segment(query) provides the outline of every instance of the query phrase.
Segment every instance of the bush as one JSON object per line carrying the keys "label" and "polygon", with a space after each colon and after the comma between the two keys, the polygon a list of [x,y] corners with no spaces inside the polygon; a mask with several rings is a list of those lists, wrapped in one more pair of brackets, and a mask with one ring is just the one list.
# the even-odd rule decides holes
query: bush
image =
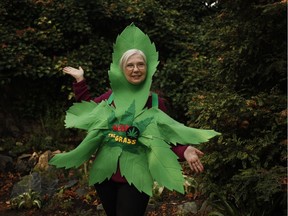
{"label": "bush", "polygon": [[[285,189],[287,150],[286,126],[287,110],[285,105],[287,101],[286,96],[280,96],[270,95],[263,93],[253,97],[246,99],[234,93],[211,93],[204,92],[200,95],[191,95],[191,100],[189,107],[188,116],[190,116],[189,125],[198,128],[213,128],[222,133],[222,136],[212,142],[206,143],[200,146],[206,154],[203,159],[206,169],[203,181],[204,187],[207,193],[215,192],[220,190],[225,194],[234,197],[236,205],[241,209],[246,209],[253,212],[253,215],[258,215],[264,213],[268,216],[273,209],[278,208],[281,210],[285,209]],[[282,202],[275,202],[276,197]],[[255,213],[254,209],[260,209]]]}
{"label": "bush", "polygon": [[[5,128],[0,130],[1,135],[20,137],[22,132],[34,133],[28,143],[33,145],[40,142],[49,145],[53,136],[53,143],[67,142],[70,130],[66,135],[63,128],[50,119],[62,120],[66,110],[73,102],[73,95],[71,87],[72,78],[62,75],[62,68],[67,65],[83,66],[93,94],[98,95],[110,87],[107,74],[111,60],[112,47],[116,37],[126,26],[133,22],[149,35],[159,51],[160,63],[154,79],[153,88],[161,90],[168,99],[172,108],[170,113],[176,119],[192,127],[214,129],[222,133],[220,137],[200,146],[207,155],[203,158],[206,168],[203,180],[207,194],[218,191],[244,213],[269,215],[276,208],[284,208],[283,202],[277,199],[285,200],[282,183],[285,179],[287,136],[287,106],[286,48],[287,26],[285,1],[249,1],[202,1],[198,0],[178,1],[132,1],[125,0],[117,1],[62,0],[46,1],[24,0],[2,0],[0,4],[1,51],[0,56],[1,84],[0,88],[3,93],[0,116]],[[79,134],[72,132],[74,139]],[[43,129],[33,131],[33,128]],[[255,212],[255,208],[262,212]]]}

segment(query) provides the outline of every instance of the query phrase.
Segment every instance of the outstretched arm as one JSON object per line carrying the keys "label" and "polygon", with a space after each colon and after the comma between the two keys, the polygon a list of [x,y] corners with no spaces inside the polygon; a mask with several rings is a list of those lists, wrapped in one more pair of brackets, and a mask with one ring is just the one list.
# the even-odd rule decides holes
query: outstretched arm
{"label": "outstretched arm", "polygon": [[84,71],[81,67],[77,68],[79,69],[68,66],[64,68],[63,67],[63,72],[75,78],[76,82],[73,83],[73,90],[77,102],[86,101],[90,101],[92,98],[89,91],[88,87],[85,81],[84,75]]}
{"label": "outstretched arm", "polygon": [[68,66],[69,67],[65,67],[63,70],[63,72],[70,75],[75,78],[75,79],[77,83],[83,81],[84,79],[84,69],[83,71],[82,67],[77,68],[79,69],[75,68]]}
{"label": "outstretched arm", "polygon": [[184,157],[188,163],[192,171],[197,172],[195,173],[200,173],[204,171],[204,167],[199,158],[205,154],[196,148],[191,146],[188,146],[186,150],[184,152]]}

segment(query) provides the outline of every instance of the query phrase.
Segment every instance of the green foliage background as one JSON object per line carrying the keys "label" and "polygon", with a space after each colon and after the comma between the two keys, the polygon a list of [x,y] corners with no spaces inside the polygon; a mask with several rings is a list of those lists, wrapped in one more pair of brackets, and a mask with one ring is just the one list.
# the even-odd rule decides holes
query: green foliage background
{"label": "green foliage background", "polygon": [[66,143],[80,136],[77,132],[65,130],[63,124],[64,113],[73,101],[71,86],[72,78],[63,75],[62,68],[67,65],[77,67],[81,65],[84,69],[93,94],[98,95],[104,92],[109,86],[107,72],[111,62],[112,46],[118,34],[128,25],[133,22],[149,36],[155,43],[160,55],[160,64],[156,73],[153,87],[162,91],[171,105],[170,113],[175,119],[192,127],[203,128],[211,128],[222,133],[221,137],[199,147],[207,154],[202,158],[207,171],[200,177],[206,195],[216,191],[222,196],[243,215],[270,215],[275,212],[281,214],[286,209],[287,165],[287,57],[287,36],[286,1],[258,0],[215,1],[187,0],[152,0],[139,1],[135,0],[106,1],[74,0],[0,0],[0,7],[0,73],[1,80],[0,87],[2,94],[0,118],[3,123],[0,129],[2,152],[15,147],[15,140],[24,144],[25,149],[56,149],[60,143]]}

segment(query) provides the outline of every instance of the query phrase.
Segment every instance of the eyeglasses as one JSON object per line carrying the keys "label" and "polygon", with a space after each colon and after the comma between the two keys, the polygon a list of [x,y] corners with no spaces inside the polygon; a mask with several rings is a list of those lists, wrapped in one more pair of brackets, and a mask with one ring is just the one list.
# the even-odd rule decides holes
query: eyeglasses
{"label": "eyeglasses", "polygon": [[126,69],[131,71],[134,70],[135,66],[136,67],[140,70],[141,70],[145,69],[146,65],[143,63],[139,63],[135,65],[134,64],[130,64],[126,65]]}

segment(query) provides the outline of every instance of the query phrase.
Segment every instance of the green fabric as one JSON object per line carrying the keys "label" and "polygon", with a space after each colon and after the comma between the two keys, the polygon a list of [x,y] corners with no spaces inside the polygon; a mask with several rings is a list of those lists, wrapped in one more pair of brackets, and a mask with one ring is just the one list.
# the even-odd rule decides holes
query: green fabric
{"label": "green fabric", "polygon": [[[126,111],[133,101],[135,101],[136,109],[136,113],[139,113],[144,107],[149,96],[152,81],[152,77],[156,70],[158,63],[158,53],[154,44],[150,41],[149,36],[145,34],[137,27],[133,23],[132,25],[127,26],[123,32],[118,36],[114,45],[114,51],[112,56],[113,61],[110,67],[109,76],[111,86],[114,96],[114,103],[117,108],[116,112],[116,116],[120,116]],[[124,52],[130,49],[138,49],[142,51],[146,56],[147,70],[147,76],[144,82],[138,85],[134,85],[129,83],[126,79],[119,65],[119,62]]]}
{"label": "green fabric", "polygon": [[171,190],[175,190],[181,193],[184,193],[184,187],[183,189],[184,179],[179,162],[177,161],[177,157],[171,150],[169,145],[165,141],[161,140],[155,140],[150,143],[151,147],[151,151],[148,155],[148,161],[149,167],[151,174],[157,183]]}
{"label": "green fabric", "polygon": [[103,141],[103,137],[101,136],[100,135],[100,131],[93,131],[88,133],[84,140],[80,143],[78,147],[71,151],[70,152],[58,154],[53,157],[49,162],[52,165],[54,165],[59,168],[61,167],[70,168],[74,167],[78,167],[88,160],[90,159],[91,155],[95,153],[99,146]]}
{"label": "green fabric", "polygon": [[135,118],[135,121],[140,121],[149,117],[153,116],[154,120],[145,130],[142,135],[150,137],[157,138],[168,141],[170,143],[175,144],[179,143],[180,144],[198,144],[209,141],[213,137],[221,134],[212,130],[207,130],[192,128],[188,127],[183,124],[178,122],[159,109],[155,108],[151,108],[146,110],[140,115]]}
{"label": "green fabric", "polygon": [[144,192],[150,196],[152,196],[152,189],[154,180],[149,170],[147,158],[147,149],[136,154],[132,152],[126,151],[124,151],[119,160],[121,173],[127,180],[129,184],[133,184],[139,190]]}
{"label": "green fabric", "polygon": [[117,146],[113,147],[106,145],[105,145],[101,148],[100,148],[96,155],[96,157],[89,172],[90,173],[89,178],[89,185],[93,185],[96,183],[100,183],[104,181],[106,179],[110,179],[111,175],[115,173],[117,169],[118,159],[122,151],[122,149],[121,148]]}
{"label": "green fabric", "polygon": [[112,104],[112,103],[114,99],[114,94],[112,93],[108,99],[108,103],[109,105]]}
{"label": "green fabric", "polygon": [[158,95],[157,94],[153,92],[152,95],[152,107],[158,108]]}
{"label": "green fabric", "polygon": [[[174,120],[158,108],[158,98],[156,94],[152,93],[152,108],[148,109],[144,107],[149,96],[152,78],[158,63],[158,54],[154,46],[146,35],[131,23],[118,37],[114,46],[113,60],[109,74],[113,94],[109,99],[98,104],[94,102],[89,102],[75,103],[67,112],[65,122],[67,128],[76,128],[87,130],[88,134],[78,147],[71,151],[66,153],[57,154],[50,160],[50,164],[60,167],[70,168],[79,166],[90,158],[92,154],[96,154],[96,158],[93,163],[90,171],[89,180],[90,185],[103,182],[106,179],[110,179],[113,174],[117,171],[118,161],[120,167],[121,173],[127,180],[129,184],[133,184],[137,189],[151,196],[153,183],[155,181],[169,189],[184,193],[183,185],[184,181],[181,168],[176,156],[171,149],[171,144],[197,144],[209,141],[213,137],[220,134],[212,130],[206,130],[191,128],[184,125]],[[136,86],[128,83],[123,74],[119,69],[119,60],[123,53],[132,48],[141,49],[147,55],[148,75],[144,83]],[[110,105],[113,100],[115,107]]]}
{"label": "green fabric", "polygon": [[[66,168],[77,167],[87,160],[96,152],[96,158],[90,170],[89,185],[100,183],[106,179],[109,179],[116,171],[119,159],[121,174],[126,178],[129,183],[134,185],[138,190],[146,193],[151,196],[153,181],[155,181],[171,190],[175,190],[182,193],[184,192],[183,186],[184,180],[182,174],[181,167],[177,160],[177,156],[171,151],[170,144],[197,144],[208,141],[211,138],[220,134],[212,130],[203,130],[188,127],[174,120],[162,111],[157,108],[144,109],[136,117],[135,104],[133,102],[120,119],[115,117],[115,109],[108,105],[107,101],[103,101],[98,105],[93,102],[84,102],[74,104],[67,112],[65,121],[67,127],[83,128],[83,125],[89,125],[88,134],[77,148],[67,153],[57,154],[50,160],[50,164]],[[114,138],[107,135],[111,133],[112,125],[124,125],[135,126],[140,130],[140,135],[135,145],[130,145],[126,143],[116,142]],[[125,138],[125,132],[112,132],[114,134]],[[82,118],[86,121],[77,122]]]}

